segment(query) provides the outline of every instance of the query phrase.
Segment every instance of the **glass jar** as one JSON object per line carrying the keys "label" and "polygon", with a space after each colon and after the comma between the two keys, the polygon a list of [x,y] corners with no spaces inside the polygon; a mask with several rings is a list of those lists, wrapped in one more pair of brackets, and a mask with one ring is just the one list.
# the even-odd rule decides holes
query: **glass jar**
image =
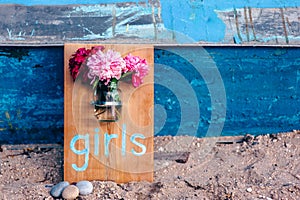
{"label": "glass jar", "polygon": [[120,91],[118,88],[118,84],[115,82],[110,82],[109,85],[106,85],[99,81],[99,82],[94,91],[93,97],[94,113],[99,122],[116,122],[121,116],[122,104],[120,96]]}

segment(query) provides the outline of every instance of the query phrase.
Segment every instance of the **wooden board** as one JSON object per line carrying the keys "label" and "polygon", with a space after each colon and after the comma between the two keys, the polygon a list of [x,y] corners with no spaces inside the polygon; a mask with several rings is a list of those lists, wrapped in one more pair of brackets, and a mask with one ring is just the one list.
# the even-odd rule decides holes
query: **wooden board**
{"label": "wooden board", "polygon": [[28,6],[12,4],[4,5],[0,4],[0,44],[45,45],[61,45],[67,42],[78,41],[100,41],[107,43],[107,38],[116,41],[111,43],[129,43],[146,43],[144,42],[153,43],[161,26],[160,24],[161,20],[160,16],[157,12],[158,8],[155,4],[143,2],[136,4],[135,2],[117,3],[113,3],[104,4],[98,3],[86,5],[85,4],[63,5],[38,5]]}
{"label": "wooden board", "polygon": [[57,5],[45,1],[43,6],[28,0],[21,2],[28,5],[6,4],[0,3],[0,45],[4,46],[13,45],[62,45],[66,42],[83,41],[97,43],[118,43],[181,44],[192,43],[204,45],[231,45],[235,44],[254,45],[300,45],[299,33],[299,17],[300,9],[295,0],[288,2],[262,2],[258,4],[246,1],[237,1],[233,3],[206,1],[207,2],[186,0],[179,3],[175,1],[160,1],[156,0],[135,2],[131,1],[117,0],[112,3],[101,1],[89,1],[89,4],[73,4],[62,1]]}
{"label": "wooden board", "polygon": [[119,86],[122,92],[122,114],[121,118],[118,122],[102,123],[98,122],[94,115],[94,107],[89,103],[92,99],[92,87],[85,85],[78,81],[73,82],[68,69],[68,61],[70,57],[78,48],[83,47],[90,48],[96,44],[91,45],[85,44],[65,44],[64,83],[65,90],[64,109],[65,113],[64,118],[64,179],[70,182],[76,182],[82,180],[108,180],[121,183],[125,182],[142,180],[149,181],[153,180],[153,121],[154,88],[153,83],[153,46],[149,45],[121,45],[105,44],[105,49],[112,49],[120,52],[124,56],[129,53],[146,59],[150,67],[150,72],[145,78],[143,84],[136,89],[130,83],[120,82]]}

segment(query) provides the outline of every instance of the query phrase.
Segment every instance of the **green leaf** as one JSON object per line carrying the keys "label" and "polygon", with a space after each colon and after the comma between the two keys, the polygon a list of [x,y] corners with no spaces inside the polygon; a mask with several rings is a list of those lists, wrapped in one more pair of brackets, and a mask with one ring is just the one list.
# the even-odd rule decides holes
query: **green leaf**
{"label": "green leaf", "polygon": [[97,87],[99,83],[99,79],[96,79],[93,84],[92,89],[93,87],[93,90],[97,88],[95,87]]}

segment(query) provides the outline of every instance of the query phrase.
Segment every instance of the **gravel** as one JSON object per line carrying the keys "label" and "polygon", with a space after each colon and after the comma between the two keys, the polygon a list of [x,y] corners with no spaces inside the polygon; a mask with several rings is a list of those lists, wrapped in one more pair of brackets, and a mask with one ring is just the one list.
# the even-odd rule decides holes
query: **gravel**
{"label": "gravel", "polygon": [[[144,181],[119,184],[109,181],[91,181],[94,190],[90,195],[76,197],[81,200],[108,199],[234,199],[298,199],[300,195],[300,131],[292,132],[258,136],[232,137],[210,138],[203,139],[184,136],[170,137],[172,136],[155,137],[155,154],[168,153],[189,152],[188,159],[183,162],[176,162],[176,160],[159,158],[155,160],[154,183]],[[50,194],[51,187],[63,180],[63,147],[57,144],[31,145],[1,145],[0,176],[0,200],[37,199],[48,200],[53,199]]]}

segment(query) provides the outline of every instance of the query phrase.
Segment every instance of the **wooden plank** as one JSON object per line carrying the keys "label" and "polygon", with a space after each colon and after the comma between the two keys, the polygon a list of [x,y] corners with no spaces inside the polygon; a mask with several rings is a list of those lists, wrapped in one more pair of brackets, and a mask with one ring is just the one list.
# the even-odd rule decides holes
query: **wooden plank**
{"label": "wooden plank", "polygon": [[[151,67],[150,72],[144,80],[144,84],[135,89],[129,84],[124,82],[119,84],[122,92],[122,117],[118,122],[104,123],[99,123],[95,117],[93,108],[90,104],[92,92],[91,87],[86,87],[79,81],[73,82],[68,71],[68,60],[72,54],[80,47],[84,47],[89,48],[96,45],[78,44],[65,44],[65,123],[64,154],[65,160],[64,179],[72,182],[85,179],[90,180],[109,180],[118,182],[141,181],[139,180],[153,181],[153,111],[151,108],[154,102],[153,73],[153,46],[149,45],[118,45],[108,44],[104,45],[106,49],[113,49],[120,52],[123,56],[131,53],[146,59]],[[141,152],[141,148],[133,143],[132,136],[137,133],[142,134],[146,139],[137,139],[137,141],[146,147],[146,153],[140,156],[134,155],[131,151]],[[78,135],[89,135],[84,139],[78,140],[75,145],[75,150],[86,150],[89,156],[79,155],[72,150],[71,140]],[[74,170],[72,163],[82,167],[88,161],[88,167],[82,171]],[[117,136],[109,142],[107,138]],[[105,149],[109,151],[105,153]],[[124,147],[125,152],[122,152]]]}
{"label": "wooden plank", "polygon": [[[222,135],[243,135],[247,133],[256,135],[270,133],[285,132],[300,128],[299,120],[300,108],[300,57],[300,48],[256,47],[221,47],[215,46],[204,48],[212,58],[221,74],[226,89],[227,107],[226,118]],[[0,47],[0,105],[0,144],[57,143],[63,143],[64,112],[63,81],[63,56],[64,52],[62,47]],[[191,83],[197,95],[199,104],[201,108],[198,132],[198,136],[204,137],[211,118],[209,109],[211,102],[205,83],[199,74],[192,70],[192,66],[177,55],[173,55],[164,46],[165,50],[155,49],[155,63],[173,67],[186,77],[187,81]],[[156,135],[175,135],[181,119],[178,113],[179,104],[171,92],[157,85],[155,89],[155,104],[159,104],[166,109],[167,117],[165,125]],[[183,54],[193,54],[203,47],[189,46],[172,48],[180,48]],[[175,84],[179,82],[170,79],[166,79]],[[160,75],[157,69],[155,75]],[[169,98],[175,104],[170,104]],[[186,97],[185,101],[192,102]],[[196,58],[193,62],[199,62]],[[183,124],[184,127],[191,124]],[[161,125],[157,122],[156,126]]]}
{"label": "wooden plank", "polygon": [[157,6],[154,4],[149,4],[141,2],[140,4],[132,3],[99,4],[87,5],[58,5],[54,6],[44,5],[27,6],[19,5],[0,5],[0,43],[5,44],[50,44],[55,45],[75,41],[101,41],[109,39],[114,40],[117,38],[118,43],[127,39],[134,40],[144,43],[147,40],[152,43],[156,36],[156,23],[161,21],[157,12]]}
{"label": "wooden plank", "polygon": [[73,5],[61,3],[57,5],[35,5],[30,3],[26,6],[13,4],[0,4],[0,45],[61,45],[66,42],[76,42],[80,41],[100,43],[165,43],[169,44],[176,43],[227,44],[276,45],[299,45],[300,38],[299,33],[299,7],[296,2],[293,4],[289,2],[284,6],[280,6],[275,3],[268,5],[263,2],[259,5],[247,2],[236,2],[231,5],[226,3],[208,2],[200,3],[196,1],[191,2],[186,0],[176,4],[168,1],[162,2],[156,0],[145,2],[134,2],[116,1],[117,3],[96,3],[90,0],[89,4]]}
{"label": "wooden plank", "polygon": [[299,44],[300,37],[299,30],[300,24],[299,19],[300,15],[300,11],[298,7],[284,8],[259,8],[246,7],[242,8],[234,9],[223,11],[217,11],[218,15],[226,25],[225,35],[223,43],[254,44],[266,44],[270,45],[275,44],[290,44],[292,45]]}

